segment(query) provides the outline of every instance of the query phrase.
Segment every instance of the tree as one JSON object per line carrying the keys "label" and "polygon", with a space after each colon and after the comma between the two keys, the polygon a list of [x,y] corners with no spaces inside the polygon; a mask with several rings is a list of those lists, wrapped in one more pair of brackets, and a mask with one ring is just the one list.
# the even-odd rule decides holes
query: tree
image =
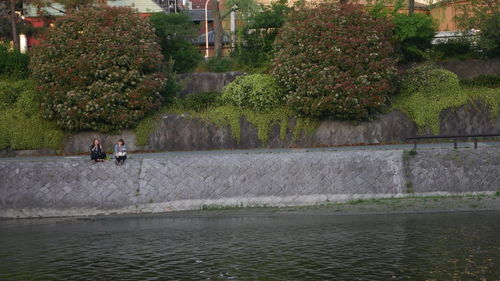
{"label": "tree", "polygon": [[496,13],[491,15],[483,22],[480,33],[481,38],[480,43],[483,48],[487,50],[489,54],[493,56],[500,55],[500,13]]}
{"label": "tree", "polygon": [[479,38],[478,42],[480,47],[485,50],[490,55],[494,56],[500,54],[500,0],[471,0],[470,5],[465,5],[461,7],[461,11],[455,18],[458,25],[461,30],[467,33],[474,29],[479,31]]}
{"label": "tree", "polygon": [[198,50],[191,42],[196,32],[189,18],[189,15],[185,13],[169,14],[162,13],[158,13],[151,15],[150,20],[154,28],[160,44],[164,58],[167,60],[173,59],[173,70],[177,72],[188,72],[197,66],[202,57]]}
{"label": "tree", "polygon": [[410,15],[410,16],[414,14],[415,4],[415,0],[408,0],[408,15]]}
{"label": "tree", "polygon": [[394,15],[393,21],[395,28],[394,35],[396,40],[405,60],[407,61],[416,60],[422,60],[425,56],[425,51],[430,49],[432,40],[436,33],[436,25],[433,20],[429,15],[421,14],[415,14],[407,15],[398,13]]}
{"label": "tree", "polygon": [[405,61],[420,60],[425,57],[425,51],[431,47],[431,42],[435,35],[436,31],[436,25],[431,16],[418,13],[403,14],[398,11],[405,6],[403,0],[380,0],[368,8],[369,13],[376,18],[383,18],[393,22],[394,28],[394,39],[398,48],[401,52]]}
{"label": "tree", "polygon": [[286,17],[293,8],[287,5],[286,0],[279,0],[281,1],[274,2],[269,6],[262,7],[262,11],[253,15],[248,18],[248,24],[241,30],[238,43],[234,53],[239,61],[244,65],[254,68],[258,68],[264,66],[269,63],[272,57],[273,48],[273,44],[281,27],[285,24]]}
{"label": "tree", "polygon": [[19,38],[17,30],[17,23],[15,9],[17,0],[10,0],[10,13],[11,31],[12,39],[15,51],[16,50],[20,50],[20,45]]}
{"label": "tree", "polygon": [[259,9],[258,6],[254,0],[229,0],[225,1],[224,6],[224,10],[220,8],[218,0],[210,0],[211,7],[212,13],[212,17],[214,28],[214,46],[216,58],[222,56],[223,39],[223,35],[224,31],[223,28],[222,23],[232,12],[236,11],[240,12],[239,15],[245,18],[249,15],[256,12]]}
{"label": "tree", "polygon": [[394,91],[394,82],[396,75],[396,56],[394,48],[391,43],[393,34],[392,24],[386,18],[375,18],[365,11],[364,6],[351,4],[341,5],[325,2],[312,7],[304,6],[296,9],[290,15],[287,22],[282,28],[276,41],[272,72],[287,93],[287,105],[298,114],[313,117],[335,117],[341,119],[357,120],[368,119],[370,115],[383,109],[388,99],[388,95]]}
{"label": "tree", "polygon": [[44,113],[47,118],[56,120],[59,125],[69,130],[91,129],[106,132],[133,127],[139,119],[160,106],[162,98],[161,93],[169,74],[162,71],[163,65],[163,57],[154,32],[148,19],[143,18],[130,8],[92,7],[77,11],[73,11],[55,21],[54,27],[48,29],[42,42],[33,49],[30,65],[32,69],[33,77],[39,85]]}

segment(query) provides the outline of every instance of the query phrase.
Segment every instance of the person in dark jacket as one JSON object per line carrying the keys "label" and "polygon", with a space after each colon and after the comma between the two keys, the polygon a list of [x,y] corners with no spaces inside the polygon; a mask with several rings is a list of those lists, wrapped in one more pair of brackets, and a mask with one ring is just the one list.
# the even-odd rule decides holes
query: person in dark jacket
{"label": "person in dark jacket", "polygon": [[90,147],[91,159],[94,163],[97,162],[102,162],[105,160],[106,156],[105,152],[104,152],[101,144],[99,140],[98,139],[94,139],[92,144]]}
{"label": "person in dark jacket", "polygon": [[115,157],[115,164],[118,165],[123,165],[125,161],[127,158],[127,149],[125,143],[123,139],[119,139],[117,143],[116,143],[114,147]]}

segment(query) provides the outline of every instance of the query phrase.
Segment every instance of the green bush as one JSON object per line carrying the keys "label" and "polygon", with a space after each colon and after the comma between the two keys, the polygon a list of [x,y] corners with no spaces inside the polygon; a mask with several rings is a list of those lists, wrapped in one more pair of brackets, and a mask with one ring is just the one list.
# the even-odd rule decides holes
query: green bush
{"label": "green bush", "polygon": [[44,114],[48,119],[55,120],[62,127],[71,130],[91,129],[107,132],[133,127],[148,113],[158,108],[161,103],[161,92],[169,75],[168,71],[164,71],[163,57],[154,32],[148,20],[129,8],[105,7],[96,7],[75,11],[57,19],[53,28],[49,28],[43,41],[33,51],[31,61],[32,72],[41,89]]}
{"label": "green bush", "polygon": [[198,112],[208,109],[206,108],[222,105],[221,98],[221,94],[217,92],[213,91],[210,91],[197,94],[192,94],[187,96],[183,98],[178,98],[174,100],[173,106],[178,109],[193,110]]}
{"label": "green bush", "polygon": [[495,88],[499,88],[500,86],[500,76],[488,75],[479,75],[475,77],[470,79],[464,79],[460,80],[460,84],[465,87],[478,87]]}
{"label": "green bush", "polygon": [[28,69],[29,62],[29,58],[27,55],[23,54],[18,51],[9,51],[7,47],[1,44],[0,45],[0,75],[13,78],[20,79],[26,79],[29,75],[29,67]]}
{"label": "green bush", "polygon": [[426,63],[412,68],[410,69],[403,75],[401,87],[401,93],[406,94],[411,94],[419,92],[422,93],[431,93],[445,91],[458,91],[460,88],[459,80],[456,74],[447,70],[440,68],[433,64]]}
{"label": "green bush", "polygon": [[401,111],[407,114],[417,125],[421,129],[429,128],[435,134],[439,134],[440,126],[440,115],[443,110],[451,108],[456,108],[464,105],[468,103],[472,103],[478,100],[484,101],[488,106],[493,119],[497,117],[500,104],[500,88],[493,89],[487,88],[476,88],[470,89],[447,90],[430,92],[417,92],[410,95],[400,95],[394,99],[393,108]]}
{"label": "green bush", "polygon": [[22,92],[27,91],[33,91],[33,82],[28,80],[0,80],[0,110],[4,110],[12,107],[16,102],[20,96]]}
{"label": "green bush", "polygon": [[209,71],[216,72],[226,72],[231,70],[234,63],[233,62],[230,58],[222,57],[213,57],[215,58],[210,58],[207,62],[207,66],[209,70]]}
{"label": "green bush", "polygon": [[194,69],[198,65],[202,58],[202,56],[197,48],[190,42],[196,32],[187,13],[168,14],[162,13],[156,13],[150,16],[150,20],[154,28],[160,44],[164,57],[167,61],[172,58],[173,62],[173,70],[180,73],[188,72]]}
{"label": "green bush", "polygon": [[418,13],[414,13],[413,15],[408,15],[398,13],[394,15],[393,21],[395,26],[395,36],[404,58],[407,61],[421,60],[425,57],[425,53],[431,46],[431,42],[436,32],[436,25],[430,16]]}
{"label": "green bush", "polygon": [[433,65],[425,64],[412,68],[404,75],[401,94],[395,97],[393,101],[393,108],[406,113],[417,125],[421,129],[429,129],[435,134],[439,134],[440,124],[440,115],[443,110],[451,108],[455,108],[480,100],[485,101],[490,110],[493,117],[496,118],[500,105],[500,88],[493,89],[485,88],[461,88],[457,77],[455,74],[443,69],[440,69]]}
{"label": "green bush", "polygon": [[64,136],[64,132],[52,123],[43,119],[39,111],[39,104],[36,91],[34,89],[32,81],[24,80],[18,81],[0,81],[0,97],[9,97],[0,102],[0,149],[10,148],[15,149],[34,149],[45,148],[60,149]]}
{"label": "green bush", "polygon": [[396,54],[392,45],[393,27],[386,19],[373,17],[359,5],[346,4],[341,6],[330,2],[325,2],[312,7],[308,6],[300,7],[290,14],[288,21],[281,30],[275,45],[276,50],[272,71],[279,83],[287,92],[287,104],[295,112],[301,115],[312,117],[322,117],[331,116],[342,119],[360,120],[370,118],[371,114],[380,111],[385,108],[388,97],[394,90],[394,82],[396,74]]}
{"label": "green bush", "polygon": [[449,39],[445,42],[439,43],[432,46],[432,57],[435,59],[449,59],[447,58],[464,60],[462,59],[481,58],[482,54],[481,50],[473,43],[471,39],[464,37],[461,38]]}
{"label": "green bush", "polygon": [[198,65],[197,72],[226,72],[231,71],[235,69],[235,61],[233,61],[233,59],[226,57],[212,57],[207,60],[202,62]]}
{"label": "green bush", "polygon": [[243,108],[249,108],[255,110],[264,111],[273,109],[278,107],[284,103],[284,92],[278,85],[276,79],[270,75],[264,74],[252,74],[254,75],[239,76],[231,83],[226,86],[223,90],[222,99],[224,103],[229,104]]}

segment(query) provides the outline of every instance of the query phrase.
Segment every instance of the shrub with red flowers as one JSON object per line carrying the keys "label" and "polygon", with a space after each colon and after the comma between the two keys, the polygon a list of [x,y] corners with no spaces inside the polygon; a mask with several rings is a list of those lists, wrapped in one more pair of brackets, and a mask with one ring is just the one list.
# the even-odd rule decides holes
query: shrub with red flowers
{"label": "shrub with red flowers", "polygon": [[71,130],[91,129],[106,132],[131,127],[148,112],[157,108],[160,104],[162,91],[168,75],[163,72],[163,58],[153,30],[148,21],[129,8],[94,7],[73,12],[55,21],[54,26],[48,29],[41,44],[33,50],[31,64],[33,76],[38,81],[44,113],[47,118],[56,120],[62,127]]}
{"label": "shrub with red flowers", "polygon": [[334,117],[342,119],[360,120],[369,118],[370,114],[382,110],[393,88],[393,83],[396,73],[396,56],[391,41],[393,29],[387,20],[374,18],[359,5],[347,4],[341,6],[333,3],[323,3],[313,6],[306,6],[295,9],[282,29],[275,44],[276,51],[272,71],[283,88],[287,90],[287,105],[299,114],[314,117]]}

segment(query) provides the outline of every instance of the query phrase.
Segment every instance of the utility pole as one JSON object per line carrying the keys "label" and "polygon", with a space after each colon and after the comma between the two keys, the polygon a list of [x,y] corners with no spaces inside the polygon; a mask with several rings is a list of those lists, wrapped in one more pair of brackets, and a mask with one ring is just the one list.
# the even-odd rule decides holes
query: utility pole
{"label": "utility pole", "polygon": [[15,10],[16,0],[10,0],[10,13],[11,29],[13,44],[14,49],[18,51],[20,50],[19,35],[18,37],[16,22],[16,17]]}
{"label": "utility pole", "polygon": [[214,46],[215,56],[218,57],[222,56],[223,38],[223,34],[222,19],[220,14],[219,5],[219,1],[217,0],[211,0],[212,17],[214,30]]}
{"label": "utility pole", "polygon": [[408,15],[410,15],[410,16],[414,14],[415,4],[415,0],[408,0]]}

